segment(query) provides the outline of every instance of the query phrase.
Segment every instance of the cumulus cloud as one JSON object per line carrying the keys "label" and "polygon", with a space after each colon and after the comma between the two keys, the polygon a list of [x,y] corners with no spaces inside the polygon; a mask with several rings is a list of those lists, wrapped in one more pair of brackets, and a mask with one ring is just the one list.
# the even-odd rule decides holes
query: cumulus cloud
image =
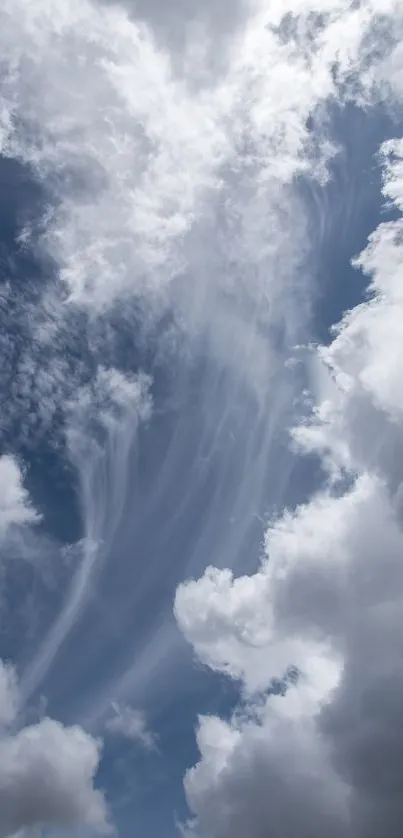
{"label": "cumulus cloud", "polygon": [[[277,523],[267,536],[268,559],[258,576],[229,580],[219,571],[180,589],[175,603],[180,624],[204,662],[241,680],[249,697],[250,706],[244,717],[223,725],[224,736],[213,739],[212,756],[203,730],[210,720],[202,720],[199,736],[201,763],[187,775],[185,784],[191,808],[198,814],[201,833],[222,836],[243,834],[249,817],[249,834],[259,836],[281,828],[281,835],[321,836],[324,832],[333,835],[379,835],[380,825],[385,817],[390,835],[399,835],[401,817],[389,815],[389,805],[398,806],[399,768],[393,755],[400,747],[395,738],[390,754],[387,747],[400,723],[399,701],[390,696],[401,689],[399,674],[403,532],[384,483],[368,475],[361,477],[350,491],[341,497],[321,496]],[[296,682],[288,684],[286,696],[256,697],[256,693],[270,689],[275,679],[285,679],[289,668],[296,667]],[[212,809],[212,793],[217,807]],[[382,747],[382,759],[376,755]],[[376,808],[372,795],[378,798]]]}
{"label": "cumulus cloud", "polygon": [[23,474],[18,464],[14,458],[5,454],[0,459],[0,539],[4,538],[10,527],[35,523],[39,520],[39,516],[32,506],[28,493],[23,484]]}
{"label": "cumulus cloud", "polygon": [[[402,217],[380,224],[354,265],[370,277],[369,299],[344,317],[329,348],[318,348],[312,376],[316,405],[312,417],[294,431],[294,440],[303,450],[319,454],[328,473],[328,485],[304,505],[282,515],[267,530],[264,561],[256,575],[234,578],[231,572],[209,569],[199,581],[191,581],[178,588],[175,608],[179,625],[203,662],[240,680],[246,702],[229,721],[201,718],[198,733],[200,761],[186,776],[185,789],[196,820],[189,824],[190,832],[222,838],[247,834],[259,838],[264,835],[319,838],[325,834],[349,838],[379,838],[383,833],[396,838],[401,835],[403,773],[401,643],[403,595],[403,534],[401,493],[402,413],[401,385],[402,253]],[[403,143],[399,139],[383,144],[379,156],[384,169],[384,197],[397,210],[403,209]],[[274,679],[284,679],[284,695],[273,694]],[[296,676],[286,681],[291,667]]]}
{"label": "cumulus cloud", "polygon": [[47,717],[36,724],[24,727],[18,727],[18,714],[20,699],[16,674],[12,666],[0,662],[0,835],[5,837],[21,830],[36,827],[72,827],[81,824],[100,832],[109,832],[107,809],[102,793],[94,788],[93,784],[100,757],[100,743],[79,727],[67,727]]}
{"label": "cumulus cloud", "polygon": [[21,829],[37,826],[70,827],[81,824],[102,832],[108,831],[105,802],[101,793],[93,789],[93,778],[99,762],[99,744],[79,727],[66,728],[59,723],[50,719],[45,719],[35,725],[24,728],[14,735],[4,736],[0,742],[0,834],[4,836],[11,835]]}
{"label": "cumulus cloud", "polygon": [[148,728],[145,713],[129,706],[121,706],[115,703],[113,706],[114,715],[107,720],[105,726],[107,731],[111,734],[125,738],[135,743],[139,744],[147,750],[154,750],[156,746],[156,740],[155,736]]}
{"label": "cumulus cloud", "polygon": [[200,763],[186,775],[185,788],[189,805],[198,816],[197,822],[189,826],[189,835],[196,834],[218,837],[250,835],[259,838],[269,835],[283,838],[315,838],[325,834],[335,838],[345,835],[345,830],[348,789],[327,764],[328,751],[312,729],[309,718],[295,720],[269,709],[265,720],[258,722],[244,722],[239,728],[236,723],[228,724],[207,717],[200,720],[197,741],[202,757]]}

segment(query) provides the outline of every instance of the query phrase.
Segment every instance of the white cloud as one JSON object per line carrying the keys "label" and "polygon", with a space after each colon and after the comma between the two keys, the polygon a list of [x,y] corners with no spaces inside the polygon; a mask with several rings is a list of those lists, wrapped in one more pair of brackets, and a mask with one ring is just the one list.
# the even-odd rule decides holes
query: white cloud
{"label": "white cloud", "polygon": [[[307,121],[330,99],[339,97],[343,82],[353,76],[371,53],[371,32],[378,7],[369,1],[359,6],[340,0],[325,3],[241,3],[243,23],[226,54],[225,68],[209,86],[192,87],[175,74],[169,54],[157,47],[150,29],[130,18],[120,5],[36,0],[28,5],[21,0],[7,0],[1,11],[1,45],[5,75],[3,100],[4,152],[29,164],[40,179],[55,190],[42,244],[53,259],[72,299],[97,311],[128,292],[141,298],[149,310],[166,305],[173,279],[181,275],[190,292],[181,290],[181,316],[194,325],[201,316],[204,328],[213,312],[213,345],[230,360],[237,344],[231,339],[234,329],[255,328],[254,354],[267,355],[267,349],[248,313],[271,322],[284,319],[289,332],[304,316],[293,299],[296,293],[304,297],[301,265],[310,246],[303,241],[307,231],[301,204],[290,185],[302,173],[323,177],[325,161],[335,153],[318,124],[318,133],[309,132]],[[286,42],[280,27],[287,15],[294,36]],[[398,14],[398,3],[384,2],[384,15]],[[230,30],[236,15],[227,15]]]}
{"label": "white cloud", "polygon": [[35,523],[39,520],[39,516],[32,506],[30,501],[28,492],[23,485],[23,475],[19,466],[13,457],[8,455],[0,456],[0,539],[4,538],[8,531],[11,527]]}
{"label": "white cloud", "polygon": [[79,727],[67,727],[46,717],[36,724],[18,728],[18,715],[20,700],[17,678],[13,667],[0,662],[0,835],[5,837],[23,829],[46,826],[51,827],[68,827],[83,825],[100,832],[109,832],[109,828],[106,805],[102,793],[96,790],[93,784],[100,757],[100,743]]}
{"label": "white cloud", "polygon": [[[202,578],[179,587],[176,599],[177,620],[202,662],[241,680],[248,701],[228,723],[202,718],[198,736],[200,760],[185,779],[187,798],[196,820],[189,824],[189,832],[221,838],[249,835],[256,838],[266,835],[353,838],[400,837],[403,812],[401,793],[403,773],[401,642],[403,605],[402,438],[401,324],[403,315],[402,254],[403,219],[381,223],[355,264],[370,276],[371,298],[346,315],[330,347],[318,349],[313,378],[317,405],[312,419],[293,433],[301,448],[321,454],[330,474],[329,487],[293,513],[285,513],[267,530],[266,555],[258,574],[234,579],[230,572],[209,569]],[[401,210],[403,205],[402,140],[385,143],[380,151],[385,173],[384,196]],[[299,675],[283,697],[263,694],[273,677],[282,678],[290,667],[296,667]]]}
{"label": "white cloud", "polygon": [[105,726],[107,731],[112,734],[125,738],[139,744],[147,750],[154,750],[156,746],[156,739],[154,734],[148,729],[147,722],[144,712],[128,706],[122,706],[115,704],[113,707],[114,715],[107,720]]}
{"label": "white cloud", "polygon": [[[292,515],[285,514],[266,534],[267,558],[258,574],[234,578],[230,571],[209,569],[201,580],[186,583],[178,588],[175,609],[180,627],[202,660],[213,668],[241,679],[248,692],[266,689],[274,678],[283,677],[291,665],[303,670],[307,659],[314,661],[313,678],[320,677],[318,687],[325,696],[337,681],[339,674],[338,660],[343,650],[339,624],[348,585],[354,583],[350,577],[351,565],[361,560],[356,553],[358,543],[369,561],[373,549],[375,562],[379,547],[376,536],[379,526],[389,525],[383,544],[391,548],[396,557],[403,545],[397,526],[388,521],[388,500],[381,484],[374,478],[362,476],[348,493],[337,498],[327,493],[319,495]],[[372,523],[362,530],[363,519]]]}
{"label": "white cloud", "polygon": [[[100,8],[90,3],[44,4],[38,2],[33,6],[6,4],[2,11],[2,33],[9,46],[4,60],[21,67],[18,81],[10,73],[5,108],[40,130],[41,142],[36,147],[24,128],[9,139],[5,150],[30,162],[41,176],[57,175],[64,201],[48,225],[47,244],[61,269],[61,275],[73,297],[99,306],[119,294],[126,284],[137,289],[152,279],[158,285],[158,267],[165,264],[169,276],[177,258],[171,248],[177,238],[181,238],[190,224],[200,190],[212,184],[211,171],[221,158],[225,137],[212,118],[210,103],[194,99],[172,77],[168,57],[156,49],[150,34],[134,22],[119,8]],[[82,185],[71,193],[64,176],[80,177]],[[38,102],[38,91],[42,90],[45,96]],[[36,60],[40,46],[43,61]]]}
{"label": "white cloud", "polygon": [[0,741],[0,835],[8,836],[21,829],[37,826],[70,827],[81,824],[101,832],[108,831],[106,808],[102,793],[93,789],[93,779],[99,763],[99,744],[79,727],[66,728],[61,724],[50,719],[45,719],[35,725],[24,728],[15,734],[3,737]]}

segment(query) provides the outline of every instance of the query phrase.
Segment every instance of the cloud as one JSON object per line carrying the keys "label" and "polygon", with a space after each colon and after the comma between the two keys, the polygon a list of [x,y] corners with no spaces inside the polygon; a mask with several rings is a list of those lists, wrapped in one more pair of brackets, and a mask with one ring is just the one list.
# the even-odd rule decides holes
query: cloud
{"label": "cloud", "polygon": [[[96,327],[108,313],[120,315],[134,298],[140,339],[169,311],[175,340],[185,335],[190,352],[204,350],[215,365],[202,394],[207,446],[213,453],[221,441],[214,423],[224,428],[229,411],[211,410],[216,395],[237,407],[246,392],[257,400],[246,415],[249,441],[241,457],[243,484],[216,530],[209,506],[199,548],[213,539],[225,545],[229,517],[239,513],[257,475],[259,502],[267,475],[261,466],[292,402],[293,388],[281,374],[292,345],[304,335],[310,313],[311,247],[315,238],[300,190],[301,181],[323,183],[336,150],[326,134],[326,108],[331,103],[359,102],[368,105],[399,93],[399,54],[391,36],[380,44],[376,32],[392,22],[399,34],[401,3],[339,0],[236,4],[239,15],[220,21],[211,3],[204,3],[202,29],[227,31],[221,58],[205,79],[202,68],[211,47],[203,41],[189,78],[183,70],[196,52],[199,30],[187,31],[180,73],[171,51],[176,32],[162,40],[120,5],[74,0],[4,0],[0,13],[2,72],[1,140],[3,153],[27,166],[44,188],[46,207],[39,228],[23,230],[20,243],[44,257],[55,277],[43,297],[12,391],[22,416],[49,429],[61,405],[71,456],[78,469],[84,532],[82,556],[61,609],[24,677],[24,696],[39,685],[88,600],[90,584],[104,564],[124,508],[128,457],[139,418],[136,407],[147,389],[103,360]],[[373,274],[375,300],[346,319],[334,344],[311,361],[317,406],[314,418],[293,434],[296,445],[322,455],[331,475],[328,486],[309,503],[275,522],[267,534],[267,558],[256,575],[236,578],[231,571],[209,570],[202,580],[180,587],[175,605],[178,622],[204,663],[241,681],[247,705],[228,722],[202,719],[199,732],[200,763],[186,780],[187,796],[201,830],[223,838],[230,834],[258,836],[278,828],[307,835],[358,834],[385,814],[384,797],[371,809],[361,741],[374,741],[354,722],[358,740],[335,736],[346,706],[351,713],[358,694],[368,711],[363,721],[383,731],[365,691],[371,681],[362,650],[371,649],[376,672],[384,664],[386,681],[397,677],[385,632],[370,634],[376,616],[396,630],[399,609],[400,501],[396,453],[400,445],[399,330],[391,310],[401,304],[383,271],[387,256],[395,275],[399,229],[389,225],[378,229],[359,265]],[[91,785],[98,758],[97,746],[81,732],[46,720],[3,740],[5,788],[11,783],[6,768],[22,756],[12,775],[33,801],[30,783],[42,775],[64,780],[51,797],[56,803],[67,792],[56,814],[60,822],[86,816],[102,823],[102,802]],[[18,791],[4,806],[5,829],[17,829],[34,820],[56,817],[44,791],[34,791],[43,814],[25,814]],[[283,678],[292,666],[299,674],[284,697],[265,697],[273,677]],[[400,191],[396,162],[386,170],[385,194],[397,203]],[[390,566],[379,615],[379,556],[387,554]],[[160,16],[156,4],[140,5],[149,23]],[[223,497],[232,476],[228,455],[226,476],[213,499]],[[398,146],[384,147],[385,160],[398,156]],[[67,761],[57,769],[49,760],[60,752]],[[65,754],[81,754],[77,771]],[[164,353],[164,330],[157,329],[160,352]],[[177,473],[165,469],[169,491]],[[390,333],[395,354],[384,355]],[[318,203],[318,227],[323,228],[323,207]],[[182,444],[181,426],[171,452]],[[32,756],[31,741],[39,742],[37,756]]]}
{"label": "cloud", "polygon": [[[5,125],[15,116],[20,127],[5,139],[4,152],[24,159],[41,179],[51,176],[63,204],[49,215],[44,244],[60,269],[60,275],[73,299],[98,307],[115,298],[128,286],[138,291],[151,280],[158,291],[160,265],[170,277],[177,259],[172,249],[178,236],[180,240],[191,222],[200,190],[212,184],[211,172],[221,157],[225,137],[214,121],[210,103],[194,100],[172,79],[168,57],[156,49],[151,34],[129,19],[122,9],[72,2],[62,8],[55,2],[45,9],[39,1],[34,7],[8,5],[2,12],[3,35],[10,45],[5,61],[18,62],[22,75],[18,81],[9,70],[7,89],[10,93],[5,106]],[[39,146],[32,143],[28,125],[39,127],[41,138]],[[41,104],[34,102],[40,89],[46,92]],[[38,63],[36,56],[40,41],[43,61]],[[84,65],[78,56],[83,50],[86,57]]]}
{"label": "cloud", "polygon": [[20,698],[16,673],[12,666],[0,662],[0,836],[12,835],[20,830],[39,826],[68,827],[83,825],[100,832],[108,832],[109,828],[106,805],[102,793],[94,788],[93,783],[100,759],[100,743],[79,727],[66,727],[48,717],[31,726],[17,727]]}
{"label": "cloud", "polygon": [[[285,315],[276,306],[287,303],[287,323],[296,317],[290,285],[297,292],[295,273],[300,267],[306,227],[299,202],[289,186],[298,175],[324,177],[326,160],[336,153],[318,120],[318,132],[310,132],[308,122],[327,101],[339,97],[346,80],[357,75],[362,63],[368,63],[376,9],[369,2],[358,7],[340,0],[319,4],[272,3],[268,9],[260,3],[237,4],[245,18],[241,36],[235,36],[224,67],[211,86],[192,89],[174,74],[170,55],[156,45],[151,29],[129,16],[123,5],[115,4],[36,2],[28,7],[20,0],[3,5],[1,21],[3,63],[5,70],[3,117],[3,153],[27,164],[46,188],[49,202],[41,245],[55,263],[69,298],[98,312],[128,293],[140,298],[149,311],[158,312],[170,302],[175,278],[182,277],[191,294],[181,293],[181,306],[187,303],[186,320],[209,316],[218,304],[217,326],[227,326],[222,337],[214,336],[221,349],[231,337],[231,316],[241,327],[247,311],[260,305],[262,318],[276,319]],[[399,6],[391,0],[385,4],[384,13],[392,15]],[[208,237],[207,270],[199,259]],[[288,22],[292,37],[285,39],[283,22]],[[230,28],[237,14],[223,15]],[[203,4],[203,14],[209,15],[210,4]],[[194,51],[197,36],[189,44]]]}
{"label": "cloud", "polygon": [[[222,736],[208,736],[211,721],[202,720],[198,740],[201,757],[199,764],[187,774],[185,784],[189,805],[198,817],[199,833],[215,836],[243,835],[248,822],[248,835],[260,836],[280,828],[282,835],[323,836],[379,835],[380,825],[387,822],[390,835],[398,836],[401,820],[399,791],[401,776],[397,755],[402,748],[393,731],[400,728],[400,701],[393,696],[402,692],[399,672],[403,569],[401,565],[403,531],[384,484],[366,475],[344,497],[321,496],[280,521],[268,534],[269,559],[258,576],[239,578],[224,586],[219,575],[214,586],[210,575],[179,590],[176,605],[179,622],[203,662],[240,679],[249,698],[245,711],[222,725]],[[297,669],[296,683],[288,683],[286,696],[265,696],[275,679],[284,679],[291,666]]]}
{"label": "cloud", "polygon": [[[337,636],[349,565],[354,559],[355,541],[362,542],[361,521],[369,515],[376,533],[386,502],[378,482],[366,475],[359,479],[350,492],[337,498],[328,493],[318,495],[306,506],[299,507],[294,514],[285,515],[266,533],[267,558],[256,575],[235,578],[229,570],[208,569],[200,581],[184,583],[177,591],[175,608],[181,629],[192,643],[199,657],[211,667],[241,680],[248,692],[267,689],[275,677],[283,677],[291,665],[303,670],[305,660],[312,658],[325,692],[333,687],[340,670],[329,657],[331,641],[335,655],[341,653]],[[397,553],[401,543],[397,532],[393,543],[390,527],[391,540]],[[368,530],[369,547],[374,536],[372,528]],[[327,665],[329,682],[325,681]]]}
{"label": "cloud", "polygon": [[[396,220],[382,223],[370,237],[367,248],[355,261],[355,265],[370,277],[369,292],[371,299],[347,314],[340,325],[335,338],[329,347],[320,349],[313,363],[313,379],[315,383],[317,405],[314,418],[295,430],[294,437],[304,450],[319,452],[332,467],[339,471],[343,469],[381,468],[394,490],[400,474],[396,459],[396,452],[401,443],[401,419],[403,408],[401,393],[401,371],[398,361],[402,340],[399,321],[402,303],[400,284],[400,266],[403,253],[401,238],[403,224],[400,216]],[[380,151],[380,160],[384,168],[383,193],[387,204],[402,210],[402,174],[403,142],[398,139],[385,142]]]}
{"label": "cloud", "polygon": [[[83,824],[97,831],[105,832],[109,830],[106,805],[101,793],[93,788],[93,781],[100,759],[100,744],[79,727],[65,727],[60,723],[47,718],[32,726],[19,727],[19,714],[22,704],[16,671],[12,665],[0,660],[0,836],[8,836],[22,829],[38,826],[64,827]],[[24,506],[28,494],[21,488],[21,473],[12,458],[1,458],[9,461],[3,470],[8,480],[10,474],[16,481],[15,490],[7,504],[7,516],[3,518],[3,537],[6,531],[5,524],[9,527],[35,522],[38,518],[30,506]],[[7,489],[9,483],[1,487]]]}
{"label": "cloud", "polygon": [[246,834],[259,838],[266,835],[281,836],[285,838],[319,838],[324,832],[332,838],[339,838],[346,834],[345,829],[348,790],[327,764],[328,755],[322,741],[315,735],[308,718],[296,724],[292,718],[276,717],[275,711],[268,707],[267,718],[263,723],[245,722],[240,729],[234,724],[227,724],[207,717],[200,720],[197,739],[202,758],[198,765],[186,775],[185,788],[189,805],[198,816],[198,822],[189,828],[189,835],[198,834],[222,838],[229,835],[240,838]]}
{"label": "cloud", "polygon": [[54,622],[37,651],[24,677],[24,693],[26,697],[32,693],[51,665],[57,653],[83,610],[91,590],[90,586],[96,572],[108,557],[125,506],[130,453],[135,444],[139,425],[149,419],[152,411],[152,401],[150,393],[151,379],[144,374],[126,375],[116,369],[99,366],[89,383],[80,387],[65,405],[67,446],[71,459],[77,470],[80,488],[84,531],[80,549],[80,560],[71,579],[65,600]]}
{"label": "cloud", "polygon": [[0,658],[0,730],[12,722],[17,714],[19,700],[17,680],[14,668],[10,665],[5,664]]}
{"label": "cloud", "polygon": [[27,490],[23,487],[23,475],[19,466],[14,458],[8,455],[0,456],[0,539],[5,537],[11,527],[32,524],[39,520],[39,516],[32,506]]}
{"label": "cloud", "polygon": [[100,2],[126,7],[132,18],[143,21],[150,27],[159,43],[170,50],[175,70],[198,82],[207,82],[216,76],[217,72],[225,66],[227,52],[234,34],[250,15],[253,4],[245,0],[233,0],[230,14],[227,7],[207,0],[202,5],[184,0],[173,0],[168,7],[162,0],[100,0]]}
{"label": "cloud", "polygon": [[93,788],[93,778],[99,762],[99,744],[79,727],[66,728],[59,723],[50,719],[43,719],[39,724],[24,728],[14,735],[4,736],[0,742],[0,835],[5,836],[13,834],[21,829],[37,826],[70,827],[82,824],[100,832],[108,831],[105,803],[101,793]]}
{"label": "cloud", "polygon": [[105,724],[106,730],[111,734],[125,738],[140,745],[149,751],[154,750],[156,746],[156,739],[154,734],[147,728],[147,721],[144,713],[129,706],[121,706],[117,704],[113,705],[114,715],[109,718]]}
{"label": "cloud", "polygon": [[[178,623],[202,662],[241,681],[245,702],[229,721],[201,718],[198,732],[199,762],[185,777],[187,799],[196,819],[188,825],[189,832],[217,837],[267,835],[352,838],[400,837],[403,812],[401,791],[403,772],[401,643],[403,602],[403,519],[401,469],[402,439],[401,322],[403,317],[401,283],[403,218],[380,223],[354,265],[370,277],[369,299],[345,315],[329,348],[319,347],[313,363],[312,383],[316,405],[312,417],[294,431],[294,439],[303,450],[320,455],[328,474],[327,486],[293,512],[285,512],[267,530],[264,559],[257,574],[235,578],[230,571],[209,569],[201,579],[179,586],[175,606]],[[403,142],[398,139],[385,143],[379,152],[384,171],[383,197],[397,210],[403,208]],[[284,695],[272,695],[273,679],[284,679]],[[295,668],[295,677],[287,682],[289,668]]]}

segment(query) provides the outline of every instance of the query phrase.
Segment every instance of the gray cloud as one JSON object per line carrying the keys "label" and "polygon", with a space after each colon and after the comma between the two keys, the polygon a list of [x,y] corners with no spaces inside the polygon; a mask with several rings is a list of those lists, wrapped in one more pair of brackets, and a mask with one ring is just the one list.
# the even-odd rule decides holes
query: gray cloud
{"label": "gray cloud", "polygon": [[86,826],[98,832],[109,832],[107,809],[103,794],[94,788],[94,778],[98,768],[101,744],[78,726],[67,727],[49,718],[45,718],[33,725],[21,727],[19,716],[21,701],[16,673],[13,667],[0,661],[0,835],[5,837],[21,830],[39,826],[61,827]]}
{"label": "gray cloud", "polygon": [[0,741],[0,836],[12,835],[21,829],[39,826],[69,827],[77,825],[84,825],[101,832],[108,831],[106,808],[102,793],[93,789],[93,778],[99,762],[99,744],[78,727],[65,728],[62,724],[45,718],[36,725],[24,728],[14,735],[4,736]]}

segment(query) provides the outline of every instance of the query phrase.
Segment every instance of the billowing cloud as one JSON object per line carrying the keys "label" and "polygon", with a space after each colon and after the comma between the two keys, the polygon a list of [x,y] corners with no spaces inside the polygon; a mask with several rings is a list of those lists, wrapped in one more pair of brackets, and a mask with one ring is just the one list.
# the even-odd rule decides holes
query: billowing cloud
{"label": "billowing cloud", "polygon": [[[329,476],[328,486],[295,512],[285,513],[267,530],[264,560],[257,575],[234,578],[231,572],[209,569],[199,581],[190,581],[178,589],[175,609],[180,626],[203,662],[240,680],[247,703],[228,722],[201,718],[198,736],[200,763],[187,774],[185,785],[189,804],[196,817],[189,830],[219,838],[248,834],[256,838],[267,835],[351,838],[375,838],[382,834],[400,837],[403,812],[401,793],[403,774],[401,640],[403,604],[403,535],[401,491],[402,417],[401,381],[402,257],[402,217],[379,225],[355,264],[370,277],[370,298],[345,316],[330,347],[319,349],[312,366],[316,405],[312,418],[293,432],[298,445],[321,456]],[[399,211],[403,206],[402,140],[384,143],[379,156],[384,168],[384,196]],[[284,679],[284,696],[269,693],[275,679]]]}
{"label": "billowing cloud", "polygon": [[0,456],[0,539],[3,539],[10,527],[35,523],[39,520],[39,516],[32,506],[28,493],[23,484],[23,475],[19,466],[15,459],[9,455]]}
{"label": "billowing cloud", "polygon": [[258,721],[245,721],[241,725],[224,723],[207,717],[200,720],[197,739],[202,758],[199,764],[187,774],[185,782],[188,803],[198,817],[197,821],[189,826],[189,835],[197,834],[223,838],[229,836],[240,838],[246,834],[259,838],[270,835],[288,838],[318,838],[324,833],[334,838],[350,834],[345,830],[348,798],[348,788],[328,766],[329,752],[324,744],[316,735],[309,718],[294,719],[276,711],[276,707],[269,707],[265,717]]}
{"label": "billowing cloud", "polygon": [[0,835],[5,837],[21,830],[39,826],[68,827],[83,825],[100,832],[109,832],[106,803],[101,792],[95,789],[93,784],[100,757],[100,743],[78,726],[67,727],[47,717],[32,726],[18,727],[18,712],[20,699],[16,674],[13,667],[0,662]]}
{"label": "billowing cloud", "polygon": [[0,741],[0,835],[8,836],[23,828],[38,826],[70,827],[81,824],[102,832],[108,831],[105,803],[101,793],[93,789],[93,778],[99,762],[99,744],[79,727],[68,728],[50,719],[45,719],[35,725],[24,728],[14,735],[5,736]]}

